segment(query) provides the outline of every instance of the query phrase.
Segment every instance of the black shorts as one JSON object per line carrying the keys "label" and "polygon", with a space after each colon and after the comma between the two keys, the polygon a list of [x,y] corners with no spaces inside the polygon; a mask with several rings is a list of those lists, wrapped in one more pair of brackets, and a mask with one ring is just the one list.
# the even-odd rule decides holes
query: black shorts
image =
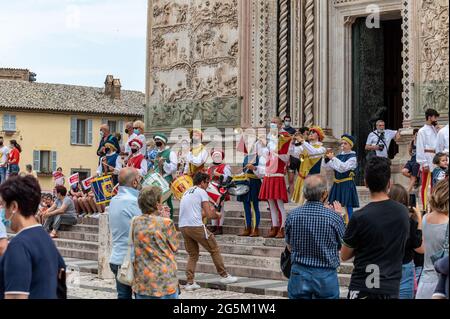
{"label": "black shorts", "polygon": [[398,297],[384,294],[375,294],[363,291],[361,291],[349,290],[347,297],[347,299],[353,300],[358,299],[378,300],[385,300],[398,299]]}
{"label": "black shorts", "polygon": [[410,172],[412,176],[417,177],[418,177],[420,169],[420,165],[415,161],[411,160],[409,161],[408,161],[404,167],[406,169]]}
{"label": "black shorts", "polygon": [[289,167],[289,169],[290,171],[299,172],[300,167],[300,163],[301,163],[299,159],[292,156],[290,156]]}

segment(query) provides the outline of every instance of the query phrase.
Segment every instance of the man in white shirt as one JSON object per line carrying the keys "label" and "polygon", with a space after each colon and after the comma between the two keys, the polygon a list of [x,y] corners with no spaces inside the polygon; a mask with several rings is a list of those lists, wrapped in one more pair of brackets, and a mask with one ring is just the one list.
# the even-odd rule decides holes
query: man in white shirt
{"label": "man in white shirt", "polygon": [[436,146],[438,134],[437,126],[440,114],[435,109],[428,109],[425,114],[426,120],[426,124],[418,131],[416,146],[416,161],[421,167],[422,188],[421,193],[423,205],[423,208],[426,212],[429,190],[431,183],[431,173],[433,170],[433,160],[436,153]]}
{"label": "man in white shirt", "polygon": [[227,273],[218,245],[213,234],[209,232],[203,223],[203,217],[214,219],[220,219],[221,215],[212,208],[209,202],[209,197],[206,192],[209,182],[209,175],[204,173],[199,172],[194,177],[194,186],[184,193],[180,205],[179,228],[183,236],[186,250],[189,256],[186,268],[187,286],[184,288],[189,291],[195,290],[201,287],[194,282],[196,264],[199,258],[199,244],[209,252],[219,274],[222,278],[220,283],[227,284],[237,282],[236,278]]}
{"label": "man in white shirt", "polygon": [[0,184],[2,184],[6,179],[7,167],[6,163],[8,158],[9,150],[10,149],[6,146],[4,146],[4,142],[3,137],[0,136]]}
{"label": "man in white shirt", "polygon": [[436,154],[439,153],[444,153],[449,154],[449,124],[447,124],[447,125],[439,130],[437,137]]}
{"label": "man in white shirt", "polygon": [[376,122],[376,131],[370,133],[367,140],[365,150],[368,151],[376,151],[376,156],[381,157],[388,158],[388,153],[389,147],[392,141],[393,140],[397,141],[400,137],[400,133],[397,131],[385,129],[385,123],[382,119]]}

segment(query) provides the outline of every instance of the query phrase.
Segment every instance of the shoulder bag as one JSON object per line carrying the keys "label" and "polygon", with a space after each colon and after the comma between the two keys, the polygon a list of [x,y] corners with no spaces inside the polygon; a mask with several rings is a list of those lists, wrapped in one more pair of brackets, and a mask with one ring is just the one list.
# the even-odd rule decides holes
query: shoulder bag
{"label": "shoulder bag", "polygon": [[120,268],[117,275],[117,280],[121,283],[128,286],[132,286],[134,280],[134,276],[133,261],[131,257],[131,251],[134,247],[133,240],[133,225],[136,218],[135,216],[131,221],[131,223],[129,235],[127,252]]}
{"label": "shoulder bag", "polygon": [[280,259],[280,265],[282,272],[285,277],[289,279],[290,278],[291,268],[291,253],[288,249],[287,246],[284,251],[282,253]]}

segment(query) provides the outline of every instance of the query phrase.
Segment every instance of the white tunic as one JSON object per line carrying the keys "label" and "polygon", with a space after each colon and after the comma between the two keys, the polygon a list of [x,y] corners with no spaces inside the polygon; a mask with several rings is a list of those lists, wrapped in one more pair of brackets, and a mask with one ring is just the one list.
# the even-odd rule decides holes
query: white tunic
{"label": "white tunic", "polygon": [[[417,154],[416,159],[418,164],[420,164],[422,168],[427,166],[431,170],[433,166],[433,159],[435,155],[436,150],[437,138],[438,133],[436,127],[430,125],[426,125],[420,129],[417,136],[416,149]],[[425,152],[425,150],[429,150],[435,153]]]}
{"label": "white tunic", "polygon": [[193,155],[190,151],[186,157],[186,161],[184,171],[185,175],[189,173],[189,163],[193,164],[194,166],[199,167],[204,164],[205,164],[208,158],[208,153],[206,149],[204,149],[196,156]]}
{"label": "white tunic", "polygon": [[436,153],[443,152],[447,154],[449,154],[449,124],[448,124],[438,132],[437,138]]}
{"label": "white tunic", "polygon": [[[352,171],[356,169],[358,165],[357,161],[357,157],[353,157],[349,159],[345,162],[342,162],[339,158],[335,157],[327,163],[324,163],[327,161],[322,161],[322,167],[329,169],[335,170],[339,173],[344,173],[350,171]],[[344,154],[350,154],[342,152],[341,155]],[[349,152],[352,153],[356,153],[353,151]]]}

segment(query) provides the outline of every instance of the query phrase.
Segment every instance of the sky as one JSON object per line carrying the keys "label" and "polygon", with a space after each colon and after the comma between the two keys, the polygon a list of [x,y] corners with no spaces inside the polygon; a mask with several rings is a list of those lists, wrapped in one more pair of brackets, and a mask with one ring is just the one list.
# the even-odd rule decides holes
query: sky
{"label": "sky", "polygon": [[71,84],[89,86],[102,87],[107,74],[112,74],[116,78],[120,78],[123,89],[145,91],[146,30],[147,0],[0,0],[0,67],[28,69],[36,73],[38,82]]}

